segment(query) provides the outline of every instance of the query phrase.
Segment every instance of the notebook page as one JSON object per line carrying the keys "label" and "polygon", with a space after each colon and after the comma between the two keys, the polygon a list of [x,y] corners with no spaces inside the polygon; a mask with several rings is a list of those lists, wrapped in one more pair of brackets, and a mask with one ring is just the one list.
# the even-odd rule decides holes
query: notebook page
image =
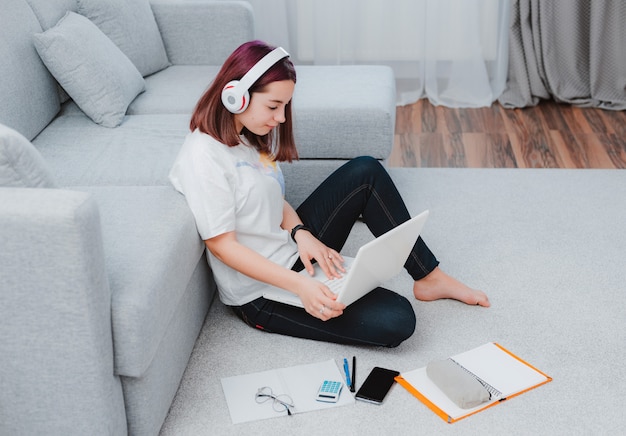
{"label": "notebook page", "polygon": [[452,357],[457,362],[472,373],[500,391],[506,397],[522,391],[543,382],[549,379],[542,374],[509,354],[493,343],[488,343],[479,347]]}

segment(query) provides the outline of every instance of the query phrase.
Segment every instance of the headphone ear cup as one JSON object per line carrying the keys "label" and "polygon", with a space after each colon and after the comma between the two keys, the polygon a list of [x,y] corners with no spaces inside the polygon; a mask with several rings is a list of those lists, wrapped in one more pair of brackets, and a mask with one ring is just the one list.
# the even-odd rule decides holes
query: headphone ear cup
{"label": "headphone ear cup", "polygon": [[223,104],[228,111],[235,114],[243,113],[248,106],[250,98],[248,90],[241,90],[240,82],[238,80],[234,80],[226,84],[222,91],[221,98]]}

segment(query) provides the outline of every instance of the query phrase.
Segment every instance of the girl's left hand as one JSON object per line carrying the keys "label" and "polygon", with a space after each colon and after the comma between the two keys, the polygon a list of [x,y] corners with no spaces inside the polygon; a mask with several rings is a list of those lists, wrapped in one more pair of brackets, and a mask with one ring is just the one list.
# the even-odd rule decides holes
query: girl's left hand
{"label": "girl's left hand", "polygon": [[310,275],[314,275],[314,269],[311,260],[315,259],[326,275],[328,279],[339,278],[345,272],[345,268],[343,267],[344,259],[337,251],[327,246],[308,231],[300,231],[296,233],[296,239],[300,257],[305,268]]}

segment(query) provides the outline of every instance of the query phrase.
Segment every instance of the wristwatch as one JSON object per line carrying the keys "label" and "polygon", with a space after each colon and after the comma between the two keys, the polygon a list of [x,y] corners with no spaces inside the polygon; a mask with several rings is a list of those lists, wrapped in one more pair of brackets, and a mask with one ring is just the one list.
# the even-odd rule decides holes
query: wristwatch
{"label": "wristwatch", "polygon": [[310,232],[311,233],[313,232],[303,224],[297,224],[291,231],[291,237],[294,242],[298,242],[295,240],[295,236],[298,230],[305,230]]}

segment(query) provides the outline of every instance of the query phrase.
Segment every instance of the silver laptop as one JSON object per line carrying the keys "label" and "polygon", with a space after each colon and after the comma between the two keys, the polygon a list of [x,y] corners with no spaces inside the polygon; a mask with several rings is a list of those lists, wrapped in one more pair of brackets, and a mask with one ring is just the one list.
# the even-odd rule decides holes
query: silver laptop
{"label": "silver laptop", "polygon": [[[397,274],[401,271],[421,231],[428,216],[429,211],[424,212],[360,247],[355,258],[344,256],[346,272],[341,278],[332,280],[328,279],[319,265],[315,264],[315,273],[313,277],[327,285],[338,296],[336,300],[349,305]],[[303,307],[301,300],[296,294],[274,287],[269,287],[263,294],[264,298],[296,306]],[[306,270],[301,270],[301,274],[309,275]]]}

